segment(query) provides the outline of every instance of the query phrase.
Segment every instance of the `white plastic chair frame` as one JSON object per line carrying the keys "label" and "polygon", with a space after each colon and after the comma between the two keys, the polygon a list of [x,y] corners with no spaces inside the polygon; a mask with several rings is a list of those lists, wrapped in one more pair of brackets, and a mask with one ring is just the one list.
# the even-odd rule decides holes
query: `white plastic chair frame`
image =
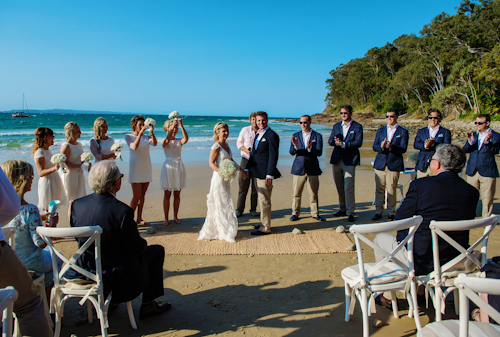
{"label": "white plastic chair frame", "polygon": [[[363,225],[351,225],[350,232],[354,235],[357,252],[359,271],[359,277],[353,281],[349,281],[345,279],[345,294],[346,304],[345,321],[348,322],[353,311],[357,296],[361,306],[363,318],[363,326],[364,336],[369,336],[369,324],[368,317],[375,311],[374,298],[380,293],[391,291],[394,316],[399,319],[398,313],[397,300],[394,292],[399,291],[403,292],[409,303],[409,317],[414,316],[417,330],[421,329],[416,295],[417,295],[416,281],[413,262],[413,243],[414,235],[422,221],[422,216],[414,216],[414,217],[402,220]],[[389,253],[365,237],[364,234],[403,230],[409,229],[408,235],[398,244],[396,248]],[[379,284],[370,284],[367,277],[385,265],[390,262],[392,262],[405,271],[408,275],[406,279],[389,283]],[[364,263],[361,241],[375,250],[379,254],[384,256],[381,261],[372,266]],[[398,252],[404,248],[407,247],[409,266],[395,257]],[[368,301],[367,297],[367,292],[371,293]],[[364,267],[371,267],[367,269]]]}
{"label": "white plastic chair frame", "polygon": [[[50,307],[51,313],[55,312],[56,318],[56,325],[54,335],[56,337],[60,336],[61,324],[61,319],[64,314],[64,305],[67,299],[74,297],[83,297],[79,304],[83,305],[87,300],[88,318],[89,323],[93,322],[92,308],[91,303],[96,308],[97,316],[100,321],[102,336],[107,336],[108,320],[107,315],[112,293],[104,300],[104,289],[102,281],[101,251],[100,248],[100,237],[103,229],[99,226],[91,226],[87,227],[63,228],[56,228],[38,227],[37,231],[47,244],[51,252],[54,278],[54,285],[51,295]],[[87,241],[82,245],[72,257],[68,259],[53,246],[51,238],[54,237],[88,237]],[[96,283],[89,289],[70,289],[61,284],[61,279],[69,269],[73,269]],[[76,265],[76,261],[95,241],[95,257],[96,273],[94,274]],[[127,308],[130,321],[132,328],[137,329],[132,309],[131,302],[127,302]],[[57,260],[57,256],[63,261],[63,265],[60,271],[58,269]]]}
{"label": "white plastic chair frame", "polygon": [[[448,279],[442,275],[450,270],[458,263],[466,259],[471,261],[480,269],[485,265],[487,258],[487,244],[490,234],[498,223],[499,215],[493,215],[488,218],[471,220],[447,221],[431,221],[429,227],[431,231],[434,267],[434,271],[427,275],[419,278],[419,281],[426,285],[426,297],[429,292],[433,301],[436,313],[436,321],[440,321],[445,310],[445,301],[447,296],[453,291],[456,304],[458,301],[458,297],[457,288],[446,281]],[[483,227],[485,228],[482,236],[466,249],[459,244],[444,232],[469,230]],[[441,266],[439,254],[439,237],[447,242],[459,252],[458,256]],[[474,250],[481,243],[481,262],[472,254]],[[448,283],[448,287],[444,292],[442,288]],[[455,310],[458,315],[458,309],[456,306]],[[431,290],[434,286],[435,291]]]}
{"label": "white plastic chair frame", "polygon": [[0,309],[3,313],[2,322],[2,337],[12,337],[12,319],[13,307],[14,303],[18,297],[18,293],[11,285],[3,289],[0,289]]}

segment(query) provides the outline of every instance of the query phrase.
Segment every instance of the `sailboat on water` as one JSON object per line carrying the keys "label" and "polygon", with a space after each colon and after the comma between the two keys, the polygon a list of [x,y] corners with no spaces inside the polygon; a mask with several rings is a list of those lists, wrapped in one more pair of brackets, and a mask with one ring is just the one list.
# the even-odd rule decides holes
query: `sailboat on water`
{"label": "sailboat on water", "polygon": [[25,111],[24,106],[26,102],[26,109],[29,114],[29,110],[25,96],[23,92],[23,111],[17,112],[13,114],[12,113],[12,117],[29,117],[29,115],[25,113]]}

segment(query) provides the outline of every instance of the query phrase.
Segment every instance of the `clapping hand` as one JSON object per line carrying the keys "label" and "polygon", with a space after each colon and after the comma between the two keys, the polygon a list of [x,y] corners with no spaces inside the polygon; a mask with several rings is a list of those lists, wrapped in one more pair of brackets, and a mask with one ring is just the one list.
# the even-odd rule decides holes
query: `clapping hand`
{"label": "clapping hand", "polygon": [[292,143],[296,149],[297,147],[298,149],[299,143],[297,137],[292,136]]}
{"label": "clapping hand", "polygon": [[470,132],[472,133],[467,133],[467,140],[472,144],[474,141],[474,133]]}
{"label": "clapping hand", "polygon": [[427,139],[425,142],[425,147],[428,148],[432,147],[433,146],[435,141],[434,140],[433,138],[429,138],[431,139]]}
{"label": "clapping hand", "polygon": [[340,146],[341,148],[342,144],[342,140],[340,138],[336,137],[334,137],[335,142],[336,146]]}
{"label": "clapping hand", "polygon": [[308,142],[307,148],[310,149],[312,148],[312,142],[310,138]]}
{"label": "clapping hand", "polygon": [[387,142],[387,138],[386,138],[382,141],[381,146],[382,149],[386,147]]}
{"label": "clapping hand", "polygon": [[485,138],[483,142],[484,144],[484,142],[488,142],[490,139],[492,135],[492,132],[488,132],[488,133]]}
{"label": "clapping hand", "polygon": [[181,117],[182,118],[177,118],[178,125],[181,127],[183,126],[183,118]]}

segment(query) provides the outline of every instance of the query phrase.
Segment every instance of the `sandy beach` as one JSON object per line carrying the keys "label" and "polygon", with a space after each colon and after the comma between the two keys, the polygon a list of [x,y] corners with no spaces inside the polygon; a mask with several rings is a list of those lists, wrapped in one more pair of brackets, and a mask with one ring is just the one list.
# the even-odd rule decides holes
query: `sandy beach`
{"label": "sandy beach", "polygon": [[[167,314],[142,321],[138,319],[140,297],[133,302],[138,327],[136,331],[130,328],[124,303],[110,315],[109,336],[244,336],[358,336],[362,334],[362,316],[358,305],[350,322],[344,322],[344,285],[340,274],[342,269],[357,262],[356,254],[350,253],[332,254],[276,255],[166,255],[164,267],[164,279],[165,295],[159,300],[171,302],[173,307]],[[279,168],[284,177],[275,181],[272,198],[273,230],[280,232],[290,232],[296,227],[306,231],[330,231],[341,225],[348,227],[347,218],[334,218],[332,214],[338,209],[338,199],[329,162],[331,147],[325,145],[321,163],[323,174],[320,178],[319,204],[321,214],[328,221],[318,222],[310,217],[308,192],[304,190],[300,221],[290,223],[291,207],[292,177],[290,173],[291,157],[281,152]],[[144,217],[158,231],[155,235],[180,232],[198,232],[203,224],[206,211],[206,199],[212,174],[207,162],[201,161],[187,166],[188,181],[186,189],[182,191],[179,216],[183,223],[163,227],[163,194],[158,185],[159,167],[155,165],[153,175],[156,179],[151,184],[146,197]],[[370,163],[375,158],[371,147],[374,137],[367,135],[361,152],[362,164],[356,171],[356,224],[370,223],[375,209],[372,203],[374,196],[374,175]],[[413,336],[416,332],[414,320],[407,317],[406,304],[400,301],[400,319],[393,318],[391,311],[381,307],[370,317],[370,323],[379,318],[384,325],[376,329],[371,323],[371,335],[376,336]],[[80,307],[77,300],[69,300],[66,305],[61,336],[94,336],[100,334],[99,321],[89,324],[86,320],[86,307]],[[131,199],[131,187],[126,181],[128,161],[117,162],[126,177],[117,198],[128,204]],[[489,242],[489,256],[500,255],[500,233],[496,229]],[[239,219],[239,231],[250,231],[259,220],[246,214]],[[75,251],[77,243],[67,240],[56,245],[67,255]],[[423,326],[434,316],[432,310],[421,310],[421,320]],[[37,203],[36,180],[32,192],[27,193],[27,201]],[[65,208],[61,208],[60,226],[69,226]],[[407,189],[410,176],[402,173],[400,181]],[[232,195],[235,203],[237,194],[237,181],[232,184]],[[495,198],[494,213],[500,213],[500,206]],[[372,252],[367,252],[368,261],[374,260]],[[140,227],[141,234],[145,236],[147,227]],[[472,232],[471,237],[478,237],[480,232]]]}

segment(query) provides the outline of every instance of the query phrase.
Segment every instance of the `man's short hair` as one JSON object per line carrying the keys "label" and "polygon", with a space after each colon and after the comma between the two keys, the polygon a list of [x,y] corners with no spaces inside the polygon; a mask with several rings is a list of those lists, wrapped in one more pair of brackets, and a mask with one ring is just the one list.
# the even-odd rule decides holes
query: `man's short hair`
{"label": "man's short hair", "polygon": [[486,120],[486,122],[491,122],[491,118],[489,114],[480,114],[476,117],[479,118],[485,118]]}
{"label": "man's short hair", "polygon": [[440,119],[442,119],[442,113],[436,108],[432,108],[428,111],[427,115],[430,116],[432,112],[433,113],[437,113],[438,114]]}
{"label": "man's short hair", "polygon": [[466,161],[466,155],[462,148],[454,144],[440,144],[436,149],[435,158],[445,170],[449,170],[456,173],[460,173],[465,165]]}
{"label": "man's short hair", "polygon": [[351,114],[352,114],[353,110],[352,106],[348,105],[344,105],[343,107],[342,105],[340,109],[344,109]]}
{"label": "man's short hair", "polygon": [[305,117],[309,120],[307,121],[311,121],[311,116],[309,115],[302,115],[301,118],[304,117]]}
{"label": "man's short hair", "polygon": [[109,193],[113,188],[114,183],[120,179],[120,172],[117,165],[114,161],[107,160],[103,160],[98,162],[93,165],[88,176],[88,183],[91,188],[95,193],[100,194]]}
{"label": "man's short hair", "polygon": [[256,118],[257,113],[255,112],[254,112],[250,114],[249,119],[250,121],[252,118]]}
{"label": "man's short hair", "polygon": [[256,117],[258,116],[262,116],[267,120],[268,120],[268,116],[266,112],[262,111],[257,111],[256,113],[255,111]]}
{"label": "man's short hair", "polygon": [[399,116],[399,112],[395,109],[393,108],[390,109],[389,108],[387,112],[391,112],[395,113],[396,116]]}

